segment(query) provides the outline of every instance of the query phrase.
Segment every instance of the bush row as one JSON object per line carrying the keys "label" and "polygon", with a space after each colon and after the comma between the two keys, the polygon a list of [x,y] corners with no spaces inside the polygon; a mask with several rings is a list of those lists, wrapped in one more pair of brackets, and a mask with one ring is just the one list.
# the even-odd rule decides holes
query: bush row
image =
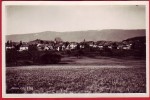
{"label": "bush row", "polygon": [[41,64],[56,64],[60,62],[61,60],[61,55],[59,53],[55,52],[45,51],[47,52],[41,51],[32,52],[26,51],[18,52],[18,51],[11,49],[13,50],[7,50],[6,53],[6,66],[17,66],[26,65]]}

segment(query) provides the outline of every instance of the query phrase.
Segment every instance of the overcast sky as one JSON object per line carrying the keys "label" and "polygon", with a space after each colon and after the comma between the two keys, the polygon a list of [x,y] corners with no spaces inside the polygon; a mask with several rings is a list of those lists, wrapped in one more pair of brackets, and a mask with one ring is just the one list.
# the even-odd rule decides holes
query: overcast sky
{"label": "overcast sky", "polygon": [[115,6],[99,5],[92,6],[94,5],[81,5],[83,6],[75,5],[66,5],[68,6],[62,5],[51,5],[49,6],[7,6],[6,12],[7,16],[6,18],[7,20],[7,24],[6,31],[7,29],[7,34],[15,34],[30,33],[46,31],[56,31],[60,32],[69,31],[92,30],[111,29],[146,29],[145,6],[139,5],[141,6],[131,5],[120,5]]}

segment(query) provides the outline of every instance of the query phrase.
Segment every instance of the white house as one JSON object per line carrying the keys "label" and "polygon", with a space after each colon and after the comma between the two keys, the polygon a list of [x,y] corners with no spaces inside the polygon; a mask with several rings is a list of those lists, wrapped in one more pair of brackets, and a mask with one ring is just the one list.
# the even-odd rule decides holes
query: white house
{"label": "white house", "polygon": [[22,47],[21,45],[19,51],[24,51],[28,50],[28,46],[27,45],[23,45]]}
{"label": "white house", "polygon": [[6,46],[6,50],[12,49],[16,48],[13,46]]}

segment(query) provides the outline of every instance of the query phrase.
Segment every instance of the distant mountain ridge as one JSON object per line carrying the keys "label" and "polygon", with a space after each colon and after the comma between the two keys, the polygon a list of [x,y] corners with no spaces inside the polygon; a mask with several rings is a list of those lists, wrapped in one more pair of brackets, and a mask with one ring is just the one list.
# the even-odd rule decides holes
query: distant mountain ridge
{"label": "distant mountain ridge", "polygon": [[25,34],[18,34],[10,35],[6,35],[6,41],[9,40],[11,40],[15,42],[22,41],[27,42],[38,39],[44,40],[55,41],[53,40],[57,37],[60,37],[63,41],[67,41],[71,42],[75,41],[76,42],[80,42],[84,40],[85,39],[87,41],[98,41],[102,40],[109,41],[122,41],[127,39],[130,38],[141,36],[146,36],[146,30],[144,29],[134,30],[130,30],[114,29],[106,29],[108,30],[104,29],[106,30],[96,30],[80,31],[63,32],[57,32],[49,31],[33,33]]}

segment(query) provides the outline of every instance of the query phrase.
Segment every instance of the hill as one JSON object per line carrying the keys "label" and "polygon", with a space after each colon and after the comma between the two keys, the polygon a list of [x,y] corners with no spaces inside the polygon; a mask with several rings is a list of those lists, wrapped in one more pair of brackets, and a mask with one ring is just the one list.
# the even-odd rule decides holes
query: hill
{"label": "hill", "polygon": [[146,37],[144,36],[140,36],[138,37],[130,38],[125,40],[123,40],[127,42],[132,41],[136,41],[145,43],[146,41]]}
{"label": "hill", "polygon": [[139,36],[144,36],[146,35],[146,31],[145,29],[135,30],[129,30],[113,29],[109,29],[107,30],[96,30],[80,31],[63,32],[58,32],[48,31],[35,33],[21,34],[6,35],[6,41],[8,40],[17,41],[15,42],[20,41],[22,41],[27,42],[38,39],[45,40],[49,40],[51,41],[55,39],[56,37],[60,37],[63,41],[71,41],[80,42],[84,40],[85,39],[87,41],[98,41],[102,40],[107,41],[120,41]]}

